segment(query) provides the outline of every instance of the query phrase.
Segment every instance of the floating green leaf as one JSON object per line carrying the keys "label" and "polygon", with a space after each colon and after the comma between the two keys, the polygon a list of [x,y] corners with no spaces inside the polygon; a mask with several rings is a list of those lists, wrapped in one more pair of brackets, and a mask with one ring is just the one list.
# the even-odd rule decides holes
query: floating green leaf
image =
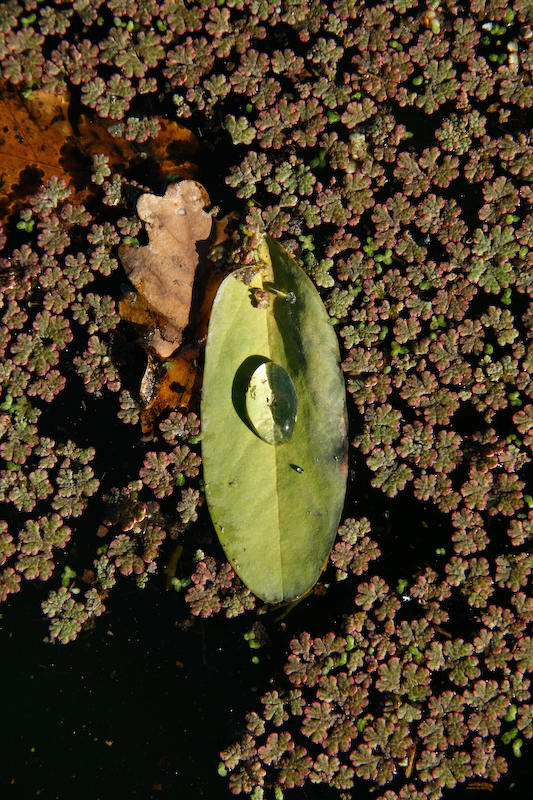
{"label": "floating green leaf", "polygon": [[265,235],[258,252],[259,266],[249,284],[238,270],[225,279],[216,296],[209,325],[202,402],[202,443],[205,489],[212,520],[229,561],[244,583],[258,596],[271,603],[294,599],[306,593],[318,579],[332,546],[344,500],[347,472],[347,439],[344,380],[339,365],[338,342],[322,301],[311,281],[295,261],[280,245]]}

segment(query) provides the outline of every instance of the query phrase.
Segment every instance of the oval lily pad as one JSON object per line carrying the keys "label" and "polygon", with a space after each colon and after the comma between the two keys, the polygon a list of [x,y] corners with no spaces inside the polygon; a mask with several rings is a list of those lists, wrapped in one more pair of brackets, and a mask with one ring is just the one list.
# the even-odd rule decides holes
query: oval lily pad
{"label": "oval lily pad", "polygon": [[[318,578],[331,551],[344,501],[347,473],[347,441],[345,391],[337,338],[316,288],[295,260],[276,242],[265,235],[257,254],[261,264],[250,282],[238,271],[225,278],[216,296],[209,325],[202,397],[202,448],[205,490],[211,517],[229,562],[249,589],[264,600],[273,603],[295,599],[310,590]],[[285,406],[276,421],[271,401],[272,395],[281,396]],[[265,397],[252,399],[251,393],[266,376]],[[276,444],[275,428],[286,428],[286,439]]]}

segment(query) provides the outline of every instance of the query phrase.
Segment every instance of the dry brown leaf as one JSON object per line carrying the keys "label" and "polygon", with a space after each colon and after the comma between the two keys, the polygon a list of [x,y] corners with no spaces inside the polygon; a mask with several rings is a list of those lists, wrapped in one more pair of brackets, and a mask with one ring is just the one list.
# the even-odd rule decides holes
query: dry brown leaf
{"label": "dry brown leaf", "polygon": [[[145,303],[140,311],[142,315],[139,321],[130,317],[131,321],[146,327],[146,312],[155,311],[154,320],[157,327],[152,328],[145,343],[160,358],[167,358],[181,345],[184,331],[190,324],[194,326],[200,302],[193,302],[194,285],[205,286],[206,274],[206,257],[210,247],[213,219],[203,208],[209,204],[209,198],[201,185],[193,181],[182,181],[168,187],[163,197],[145,193],[140,197],[137,206],[137,213],[145,223],[149,244],[142,247],[121,247],[120,256],[129,279]],[[120,312],[124,316],[125,308]],[[130,309],[135,310],[130,303]]]}
{"label": "dry brown leaf", "polygon": [[[128,276],[137,291],[126,294],[119,303],[119,312],[122,318],[136,325],[141,330],[143,346],[148,350],[148,362],[140,390],[140,398],[144,406],[140,421],[145,432],[152,429],[154,421],[164,410],[178,407],[190,407],[198,393],[201,376],[198,367],[202,338],[206,335],[211,305],[223,275],[208,275],[207,256],[211,247],[227,239],[226,226],[228,220],[217,221],[203,209],[210,203],[206,190],[197,182],[186,180],[168,187],[164,197],[147,194],[141,196],[136,207],[139,215],[145,224],[150,244],[140,247],[122,246],[119,253]],[[182,347],[185,330],[190,332],[189,343]]]}
{"label": "dry brown leaf", "polygon": [[25,99],[18,89],[10,84],[0,80],[0,112],[2,120],[0,135],[0,156],[2,160],[0,179],[0,220],[4,221],[26,204],[27,199],[41,188],[42,183],[52,176],[63,177],[72,188],[71,201],[87,203],[87,198],[94,188],[91,184],[91,156],[95,154],[107,154],[111,170],[136,174],[142,180],[148,170],[152,181],[163,180],[166,175],[173,174],[186,178],[192,177],[196,170],[191,158],[199,145],[192,132],[172,121],[160,119],[161,131],[157,138],[140,145],[109,135],[107,121],[82,115],[74,128],[69,118],[70,97],[68,93],[58,96],[36,89]]}

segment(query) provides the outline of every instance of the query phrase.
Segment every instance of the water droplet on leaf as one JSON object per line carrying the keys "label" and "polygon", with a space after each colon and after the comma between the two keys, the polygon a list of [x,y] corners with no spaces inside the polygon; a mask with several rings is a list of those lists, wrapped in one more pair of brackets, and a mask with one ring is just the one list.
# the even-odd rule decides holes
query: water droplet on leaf
{"label": "water droplet on leaf", "polygon": [[287,370],[278,363],[271,361],[266,361],[257,368],[251,376],[246,394],[246,410],[250,422],[258,436],[269,444],[281,444],[290,440],[293,434],[297,416],[298,404],[295,386]]}

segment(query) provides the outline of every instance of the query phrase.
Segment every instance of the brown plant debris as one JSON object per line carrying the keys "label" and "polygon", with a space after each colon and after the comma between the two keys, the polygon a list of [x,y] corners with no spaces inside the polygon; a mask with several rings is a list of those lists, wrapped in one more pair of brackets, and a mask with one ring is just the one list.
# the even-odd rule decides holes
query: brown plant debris
{"label": "brown plant debris", "polygon": [[138,215],[145,223],[149,244],[140,247],[122,246],[119,253],[126,272],[136,291],[125,294],[119,304],[120,316],[140,328],[142,345],[148,350],[148,363],[140,388],[140,398],[144,406],[141,419],[144,432],[150,431],[156,418],[167,408],[188,407],[199,386],[200,377],[197,362],[201,348],[201,339],[206,333],[211,305],[222,276],[208,276],[208,254],[212,246],[225,239],[225,220],[216,221],[205,209],[210,203],[206,190],[195,181],[184,180],[168,187],[163,197],[145,193],[140,197],[137,206]]}
{"label": "brown plant debris", "polygon": [[[140,197],[137,206],[137,214],[144,221],[150,244],[140,247],[123,246],[119,254],[130,281],[145,302],[137,315],[137,298],[126,298],[133,317],[125,317],[149,330],[145,342],[147,347],[161,358],[167,358],[181,345],[183,334],[192,314],[192,324],[197,309],[193,303],[193,293],[195,280],[205,286],[206,268],[206,257],[210,247],[213,219],[203,208],[210,203],[205,189],[192,180],[169,185],[163,197],[145,193]],[[124,317],[125,305],[120,311]]]}
{"label": "brown plant debris", "polygon": [[88,203],[88,196],[95,190],[91,183],[90,157],[97,154],[106,155],[111,170],[135,176],[142,179],[148,169],[152,181],[162,180],[164,175],[171,173],[184,178],[191,178],[196,170],[192,158],[198,146],[196,138],[191,131],[175,122],[163,119],[159,120],[160,133],[154,138],[140,144],[109,134],[109,122],[83,114],[73,121],[70,106],[70,94],[55,95],[36,89],[23,96],[17,88],[0,79],[0,112],[2,120],[0,135],[0,154],[2,161],[0,184],[2,199],[0,203],[0,221],[4,221],[23,206],[29,197],[40,189],[43,183],[52,176],[63,178],[71,188],[70,202]]}

